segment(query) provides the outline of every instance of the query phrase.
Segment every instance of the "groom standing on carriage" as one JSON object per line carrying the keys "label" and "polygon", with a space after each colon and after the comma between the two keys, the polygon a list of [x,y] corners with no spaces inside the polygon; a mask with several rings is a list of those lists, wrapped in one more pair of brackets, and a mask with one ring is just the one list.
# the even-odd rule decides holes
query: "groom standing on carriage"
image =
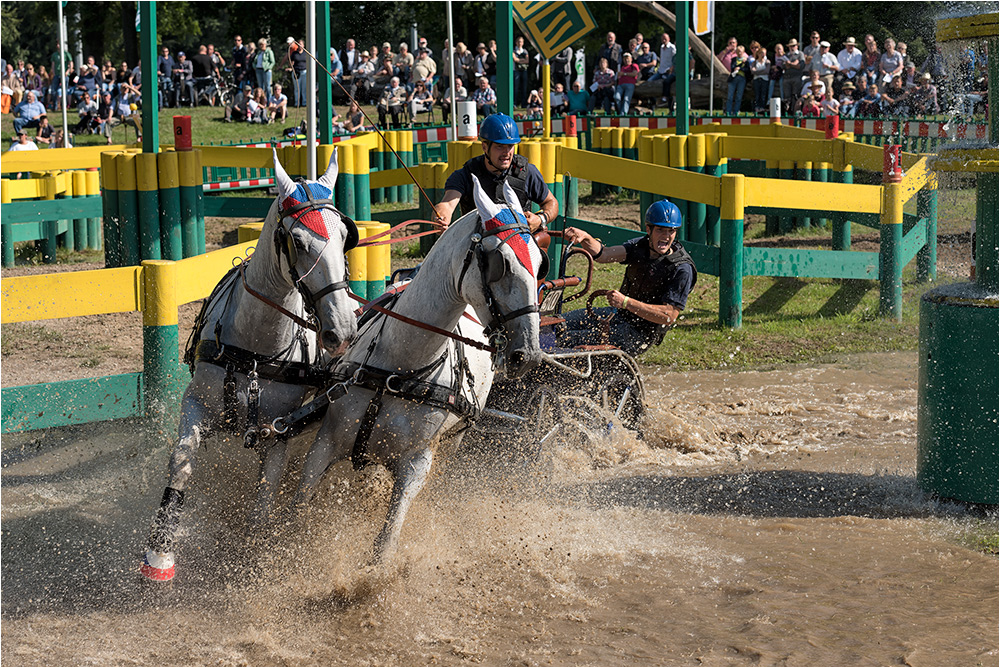
{"label": "groom standing on carriage", "polygon": [[[451,221],[455,208],[459,206],[463,215],[476,209],[473,194],[472,176],[476,175],[485,191],[495,203],[504,204],[503,187],[505,181],[512,187],[518,198],[532,231],[543,229],[558,213],[558,204],[554,195],[549,191],[539,170],[522,156],[516,154],[516,145],[521,142],[516,122],[510,116],[501,113],[491,115],[484,119],[480,127],[479,137],[482,143],[483,155],[471,159],[460,169],[451,174],[446,181],[444,198],[437,206],[437,222],[443,227],[447,227]],[[541,209],[537,214],[529,212],[529,201],[538,204]]]}

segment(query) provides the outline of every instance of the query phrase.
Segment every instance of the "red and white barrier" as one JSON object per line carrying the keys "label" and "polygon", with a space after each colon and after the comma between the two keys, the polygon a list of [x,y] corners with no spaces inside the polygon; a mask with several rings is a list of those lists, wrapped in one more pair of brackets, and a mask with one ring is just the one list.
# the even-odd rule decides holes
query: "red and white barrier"
{"label": "red and white barrier", "polygon": [[256,187],[264,187],[274,185],[274,178],[260,178],[258,179],[241,180],[215,183],[207,183],[203,184],[203,191],[209,191],[226,190],[239,188]]}

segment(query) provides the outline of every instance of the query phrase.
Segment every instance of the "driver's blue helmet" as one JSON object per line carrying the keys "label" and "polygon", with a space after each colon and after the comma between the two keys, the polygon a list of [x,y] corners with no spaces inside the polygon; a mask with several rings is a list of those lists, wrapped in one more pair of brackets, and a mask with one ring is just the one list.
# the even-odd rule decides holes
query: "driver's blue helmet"
{"label": "driver's blue helmet", "polygon": [[502,113],[497,113],[486,117],[480,125],[479,136],[480,140],[485,141],[502,144],[519,144],[520,140],[519,130],[514,119],[507,115]]}
{"label": "driver's blue helmet", "polygon": [[645,216],[645,224],[673,228],[677,228],[681,227],[682,221],[682,216],[678,207],[667,199],[655,202],[647,209]]}

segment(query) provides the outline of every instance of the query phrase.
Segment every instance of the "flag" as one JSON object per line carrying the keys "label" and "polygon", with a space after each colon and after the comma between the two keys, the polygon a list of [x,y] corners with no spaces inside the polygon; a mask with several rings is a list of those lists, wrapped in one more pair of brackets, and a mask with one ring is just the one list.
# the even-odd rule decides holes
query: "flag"
{"label": "flag", "polygon": [[693,16],[694,28],[695,34],[700,35],[706,34],[714,31],[713,18],[715,0],[695,0]]}

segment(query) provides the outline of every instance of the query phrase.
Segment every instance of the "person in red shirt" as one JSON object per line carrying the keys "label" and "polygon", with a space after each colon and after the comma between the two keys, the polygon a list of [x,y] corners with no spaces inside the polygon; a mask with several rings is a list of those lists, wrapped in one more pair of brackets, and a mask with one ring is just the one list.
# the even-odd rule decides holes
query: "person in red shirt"
{"label": "person in red shirt", "polygon": [[630,53],[626,52],[622,54],[622,66],[617,78],[617,86],[615,92],[615,105],[620,115],[628,115],[632,97],[634,92],[635,86],[640,76],[640,68],[634,63]]}

